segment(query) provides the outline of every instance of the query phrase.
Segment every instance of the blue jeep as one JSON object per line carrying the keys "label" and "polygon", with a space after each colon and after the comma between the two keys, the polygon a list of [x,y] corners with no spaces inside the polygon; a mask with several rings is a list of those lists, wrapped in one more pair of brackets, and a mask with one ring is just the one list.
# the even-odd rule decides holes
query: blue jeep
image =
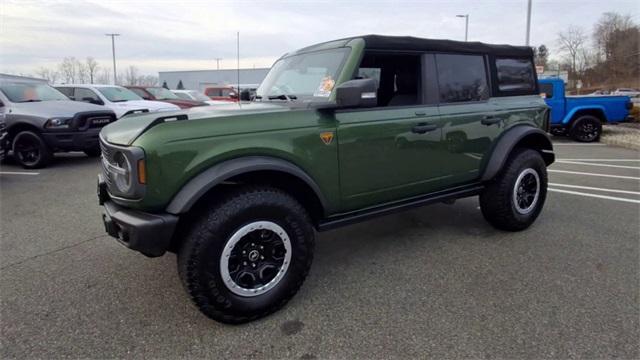
{"label": "blue jeep", "polygon": [[579,142],[589,142],[598,141],[601,133],[603,123],[615,123],[629,120],[629,112],[634,105],[628,96],[565,96],[565,84],[562,79],[556,78],[539,79],[539,89],[551,111],[551,132],[555,135],[567,135]]}

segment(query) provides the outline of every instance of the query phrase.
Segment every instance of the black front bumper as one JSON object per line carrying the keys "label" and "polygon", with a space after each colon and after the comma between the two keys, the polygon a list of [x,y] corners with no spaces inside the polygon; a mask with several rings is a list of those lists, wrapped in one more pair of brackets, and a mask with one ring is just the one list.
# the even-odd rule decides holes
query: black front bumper
{"label": "black front bumper", "polygon": [[58,149],[68,151],[80,151],[99,148],[99,144],[98,139],[101,128],[92,128],[84,131],[68,132],[43,132],[42,136],[47,145],[54,149]]}
{"label": "black front bumper", "polygon": [[98,177],[98,197],[100,205],[104,206],[103,222],[107,233],[118,240],[122,244],[129,248],[140,252],[149,257],[156,257],[161,256],[166,252],[170,245],[173,234],[178,221],[178,217],[170,214],[153,214],[126,208],[115,203],[111,198],[107,190],[106,184],[100,174]]}

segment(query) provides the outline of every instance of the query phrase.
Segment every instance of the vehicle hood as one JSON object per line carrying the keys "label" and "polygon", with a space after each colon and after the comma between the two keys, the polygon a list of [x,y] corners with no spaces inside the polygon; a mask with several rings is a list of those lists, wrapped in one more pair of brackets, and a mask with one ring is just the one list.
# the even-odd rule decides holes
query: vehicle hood
{"label": "vehicle hood", "polygon": [[118,102],[112,103],[114,107],[120,108],[128,110],[144,109],[148,109],[149,111],[168,110],[177,110],[180,108],[172,104],[169,104],[165,102],[145,100],[129,100],[131,101]]}
{"label": "vehicle hood", "polygon": [[157,100],[164,102],[176,105],[181,108],[186,109],[184,108],[188,108],[208,105],[205,103],[200,101],[184,99],[165,99],[161,100]]}
{"label": "vehicle hood", "polygon": [[281,112],[285,112],[290,111],[294,108],[288,103],[268,103],[252,102],[250,103],[230,103],[226,105],[206,106],[196,107],[181,111],[157,113],[148,113],[136,115],[130,115],[120,119],[104,127],[101,132],[101,137],[107,142],[118,145],[130,145],[142,134],[148,129],[155,125],[153,122],[160,118],[171,117],[175,117],[186,114],[187,120],[180,121],[188,121],[200,119],[212,119],[213,122],[217,118],[264,113]]}
{"label": "vehicle hood", "polygon": [[26,103],[11,103],[11,113],[31,116],[35,116],[49,119],[55,117],[73,117],[77,112],[94,111],[104,111],[109,109],[103,106],[88,103],[69,100],[59,100],[55,101],[30,102]]}

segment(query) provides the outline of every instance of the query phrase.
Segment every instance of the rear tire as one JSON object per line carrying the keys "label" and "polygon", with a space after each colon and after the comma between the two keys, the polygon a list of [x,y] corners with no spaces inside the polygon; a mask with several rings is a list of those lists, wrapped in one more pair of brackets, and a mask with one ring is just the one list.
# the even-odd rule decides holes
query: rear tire
{"label": "rear tire", "polygon": [[576,141],[581,142],[598,142],[602,131],[602,124],[599,118],[589,115],[585,115],[581,116],[574,121],[572,125],[569,133],[570,137]]}
{"label": "rear tire", "polygon": [[546,200],[547,186],[547,174],[546,165],[539,152],[531,149],[516,149],[511,154],[501,172],[487,184],[480,196],[480,205],[483,216],[490,224],[499,229],[510,231],[519,231],[528,228],[536,219],[540,213]]}
{"label": "rear tire", "polygon": [[251,321],[275,312],[283,306],[296,294],[309,272],[313,255],[314,231],[306,211],[292,196],[280,190],[264,186],[251,186],[234,190],[208,208],[200,217],[195,220],[183,238],[178,254],[178,269],[183,285],[200,311],[209,317],[220,322],[236,324]]}
{"label": "rear tire", "polygon": [[52,152],[41,137],[37,134],[31,131],[22,131],[15,136],[13,140],[12,147],[14,157],[21,166],[26,169],[35,169],[44,167],[49,164],[53,156]]}

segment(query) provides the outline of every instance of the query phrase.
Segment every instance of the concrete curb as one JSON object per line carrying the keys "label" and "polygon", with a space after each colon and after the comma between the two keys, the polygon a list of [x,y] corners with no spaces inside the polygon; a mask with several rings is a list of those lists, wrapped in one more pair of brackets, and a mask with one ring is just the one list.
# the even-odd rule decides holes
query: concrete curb
{"label": "concrete curb", "polygon": [[610,145],[622,147],[631,149],[636,150],[640,150],[640,130],[634,128],[619,126],[603,126],[603,132],[601,136],[600,142]]}

